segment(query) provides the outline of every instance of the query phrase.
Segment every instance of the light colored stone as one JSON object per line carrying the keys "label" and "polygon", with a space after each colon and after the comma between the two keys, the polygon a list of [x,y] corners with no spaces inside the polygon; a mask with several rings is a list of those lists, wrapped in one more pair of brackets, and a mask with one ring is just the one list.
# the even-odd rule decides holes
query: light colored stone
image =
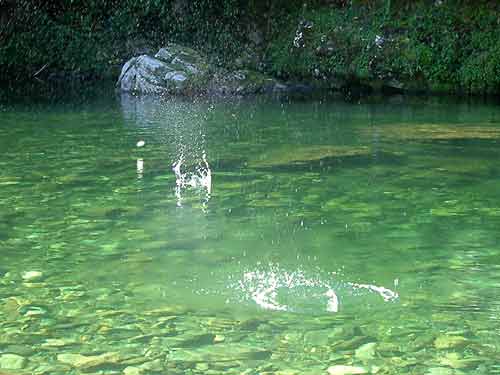
{"label": "light colored stone", "polygon": [[110,352],[99,355],[93,356],[86,356],[78,354],[66,353],[57,355],[57,359],[59,362],[67,364],[81,370],[89,369],[93,368],[107,364],[115,364],[120,361],[120,357],[118,353],[114,352]]}
{"label": "light colored stone", "polygon": [[160,50],[156,53],[155,58],[156,58],[165,62],[170,63],[175,56],[175,54],[171,51],[170,51],[166,48],[160,48]]}
{"label": "light colored stone", "polygon": [[20,312],[22,312],[24,316],[29,317],[37,317],[45,315],[47,312],[44,308],[36,306],[25,306],[20,309]]}
{"label": "light colored stone", "polygon": [[356,366],[340,365],[336,365],[329,367],[327,371],[329,375],[352,375],[367,374],[368,372],[365,368]]}
{"label": "light colored stone", "polygon": [[150,94],[154,94],[173,93],[171,94],[183,93],[185,89],[193,88],[197,86],[199,82],[207,73],[207,63],[205,59],[194,50],[174,44],[169,45],[160,49],[154,57],[147,55],[142,55],[131,59],[124,64],[117,84],[122,91]]}
{"label": "light colored stone", "polygon": [[146,54],[134,57],[124,64],[116,86],[123,92],[128,92],[145,94],[176,95],[182,95],[196,93],[223,95],[245,95],[261,93],[278,93],[287,92],[289,88],[270,77],[254,70],[248,70],[228,71],[222,68],[209,65],[208,61],[203,55],[192,49],[171,43],[157,51],[154,57]]}
{"label": "light colored stone", "polygon": [[45,342],[40,345],[43,348],[47,348],[62,347],[72,345],[76,343],[77,342],[72,340],[56,339],[46,339]]}
{"label": "light colored stone", "polygon": [[220,343],[225,341],[225,337],[226,336],[222,335],[217,334],[217,336],[216,334],[213,340],[214,343]]}
{"label": "light colored stone", "polygon": [[123,371],[123,374],[126,375],[140,375],[144,374],[144,370],[138,367],[131,366],[127,366]]}
{"label": "light colored stone", "polygon": [[275,372],[275,375],[300,375],[301,373],[300,371],[292,369],[285,369],[283,370],[279,370]]}
{"label": "light colored stone", "polygon": [[15,370],[24,368],[26,364],[27,360],[23,357],[19,355],[13,354],[2,354],[0,357],[0,368],[2,369],[6,369]]}
{"label": "light colored stone", "polygon": [[209,369],[209,365],[208,364],[203,362],[204,363],[199,363],[195,365],[196,370],[201,371],[207,371]]}
{"label": "light colored stone", "polygon": [[27,271],[22,274],[22,276],[23,280],[27,282],[33,282],[41,280],[43,277],[43,273],[39,271]]}
{"label": "light colored stone", "polygon": [[452,369],[443,367],[436,367],[432,368],[429,368],[427,373],[424,375],[454,375],[455,372]]}
{"label": "light colored stone", "polygon": [[377,345],[375,342],[371,342],[360,346],[359,348],[355,350],[355,357],[360,360],[364,362],[372,360],[375,356],[375,350]]}

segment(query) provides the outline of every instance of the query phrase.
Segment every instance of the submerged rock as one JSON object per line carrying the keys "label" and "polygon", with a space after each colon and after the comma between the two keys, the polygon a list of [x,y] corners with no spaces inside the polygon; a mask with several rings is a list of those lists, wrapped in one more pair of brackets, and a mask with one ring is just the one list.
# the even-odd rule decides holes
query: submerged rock
{"label": "submerged rock", "polygon": [[39,346],[42,348],[60,348],[62,347],[74,345],[78,343],[76,340],[66,339],[57,339],[47,338],[44,343],[43,343]]}
{"label": "submerged rock", "polygon": [[205,346],[195,349],[184,350],[180,349],[173,351],[169,354],[169,360],[179,362],[206,362],[210,363],[217,362],[243,361],[248,360],[266,360],[271,356],[271,352],[265,348],[255,347],[239,344],[222,344]]}
{"label": "submerged rock", "polygon": [[27,361],[26,358],[16,354],[4,354],[0,355],[0,369],[9,369],[14,370],[21,369],[25,367]]}
{"label": "submerged rock", "polygon": [[319,145],[312,145],[310,146],[298,146],[275,149],[267,153],[263,153],[256,159],[248,163],[248,166],[254,168],[264,168],[281,166],[307,164],[307,163],[319,161],[326,159],[337,159],[361,156],[370,156],[370,148],[365,146],[341,146]]}
{"label": "submerged rock", "polygon": [[94,368],[105,365],[113,364],[117,364],[121,359],[119,354],[114,352],[110,352],[99,355],[93,356],[84,356],[86,355],[67,353],[57,355],[57,360],[62,363],[67,364],[71,366],[81,370],[85,370]]}
{"label": "submerged rock", "polygon": [[465,346],[467,340],[464,337],[460,336],[443,335],[438,337],[434,340],[434,345],[436,349],[449,349],[461,347]]}
{"label": "submerged rock", "polygon": [[194,332],[187,332],[183,334],[169,339],[168,342],[172,347],[198,347],[203,345],[210,344],[214,342],[215,335],[210,333]]}
{"label": "submerged rock", "polygon": [[[464,125],[442,124],[422,124],[418,125],[412,124],[395,124],[391,125],[381,126],[377,128],[377,132],[382,138],[394,140],[423,140],[430,141],[463,140],[474,139],[479,140],[500,139],[500,128],[480,125]],[[366,135],[372,135],[373,129],[363,131],[370,133]]]}
{"label": "submerged rock", "polygon": [[43,279],[43,273],[39,271],[27,271],[22,274],[22,279],[27,282],[34,282],[39,281]]}
{"label": "submerged rock", "polygon": [[366,362],[372,360],[375,356],[375,350],[377,345],[375,342],[372,342],[361,345],[358,349],[355,350],[355,357],[360,360],[364,362]]}
{"label": "submerged rock", "polygon": [[424,375],[452,375],[455,373],[453,369],[442,367],[432,367],[434,368],[429,368],[427,373]]}
{"label": "submerged rock", "polygon": [[335,365],[328,368],[328,371],[327,369],[329,375],[350,375],[367,374],[368,372],[365,368],[356,366],[339,365]]}
{"label": "submerged rock", "polygon": [[19,308],[19,312],[23,315],[27,317],[35,317],[44,315],[48,312],[43,307],[37,306],[27,305]]}
{"label": "submerged rock", "polygon": [[453,352],[445,354],[443,358],[439,361],[442,365],[450,367],[456,369],[462,369],[475,367],[481,363],[483,359],[482,358],[474,357],[464,358],[458,353]]}
{"label": "submerged rock", "polygon": [[144,374],[145,370],[138,367],[128,366],[123,370],[123,374],[126,375],[140,375]]}

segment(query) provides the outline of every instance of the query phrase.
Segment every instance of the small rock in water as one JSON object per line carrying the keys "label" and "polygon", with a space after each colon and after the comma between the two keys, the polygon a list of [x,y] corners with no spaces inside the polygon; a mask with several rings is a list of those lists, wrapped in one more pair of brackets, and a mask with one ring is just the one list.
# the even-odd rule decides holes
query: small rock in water
{"label": "small rock in water", "polygon": [[361,346],[357,349],[355,351],[355,357],[364,362],[372,360],[375,356],[375,349],[377,345],[375,342],[371,342],[365,344]]}
{"label": "small rock in water", "polygon": [[350,375],[367,374],[368,372],[367,370],[361,367],[354,366],[340,365],[336,365],[328,368],[328,371],[327,369],[329,375]]}
{"label": "small rock in water", "polygon": [[20,308],[18,310],[20,313],[27,317],[35,317],[44,315],[48,312],[43,308],[38,306],[27,305]]}
{"label": "small rock in water", "polygon": [[21,369],[25,367],[26,363],[26,359],[23,357],[19,355],[13,354],[4,354],[0,356],[0,368],[3,369],[13,369],[11,370]]}
{"label": "small rock in water", "polygon": [[204,372],[205,371],[209,370],[209,365],[206,363],[198,363],[198,365],[197,363],[195,367],[196,369],[196,370]]}
{"label": "small rock in water", "polygon": [[28,282],[32,282],[41,280],[43,277],[43,273],[39,271],[26,271],[28,272],[24,272],[22,275],[23,280]]}
{"label": "small rock in water", "polygon": [[126,375],[140,375],[144,374],[144,370],[140,368],[131,366],[128,366],[123,370],[123,374]]}
{"label": "small rock in water", "polygon": [[43,348],[54,348],[67,346],[72,345],[77,343],[76,341],[61,339],[50,339],[50,338],[45,340],[45,342],[40,345]]}
{"label": "small rock in water", "polygon": [[433,368],[429,368],[427,373],[425,374],[428,375],[452,375],[455,373],[453,369],[442,367],[435,367]]}
{"label": "small rock in water", "polygon": [[300,371],[292,369],[285,369],[283,370],[279,370],[273,373],[276,375],[300,375],[301,373]]}
{"label": "small rock in water", "polygon": [[91,356],[86,356],[78,354],[66,353],[60,354],[57,356],[57,360],[62,363],[70,365],[78,369],[83,370],[91,369],[105,365],[118,363],[120,359],[119,353],[111,352],[99,355]]}
{"label": "small rock in water", "polygon": [[217,336],[216,334],[213,340],[214,343],[220,343],[225,341],[225,336],[217,334]]}
{"label": "small rock in water", "polygon": [[141,140],[137,142],[136,146],[140,148],[141,147],[145,146],[145,141],[143,140]]}
{"label": "small rock in water", "polygon": [[443,335],[438,337],[434,340],[434,345],[436,349],[449,349],[461,347],[465,346],[467,340],[464,337],[460,336]]}

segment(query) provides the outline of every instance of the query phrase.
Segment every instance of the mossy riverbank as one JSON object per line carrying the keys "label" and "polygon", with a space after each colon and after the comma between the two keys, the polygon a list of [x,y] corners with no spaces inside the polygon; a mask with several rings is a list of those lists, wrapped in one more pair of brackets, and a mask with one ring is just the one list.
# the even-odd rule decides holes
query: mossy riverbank
{"label": "mossy riverbank", "polygon": [[395,92],[414,92],[460,94],[500,94],[500,4],[494,1],[338,1],[244,2],[233,0],[218,2],[199,0],[194,2],[145,0],[141,2],[127,1],[118,4],[110,0],[96,0],[90,2],[60,1],[45,6],[32,1],[7,1],[0,5],[0,77],[5,83],[78,80],[82,81],[115,80],[123,63],[130,57],[143,53],[150,53],[166,43],[172,41],[193,47],[208,56],[214,66],[254,70],[285,80],[305,83],[310,86],[323,89]]}

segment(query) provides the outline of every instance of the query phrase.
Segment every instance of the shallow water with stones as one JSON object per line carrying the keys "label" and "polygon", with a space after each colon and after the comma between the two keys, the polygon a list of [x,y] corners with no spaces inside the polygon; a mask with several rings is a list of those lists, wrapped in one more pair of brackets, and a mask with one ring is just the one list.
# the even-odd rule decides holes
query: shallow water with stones
{"label": "shallow water with stones", "polygon": [[457,102],[444,99],[369,99],[354,103],[332,100],[287,101],[278,99],[218,100],[160,99],[112,96],[105,100],[5,103],[0,108],[0,374],[323,374],[353,371],[383,374],[500,374],[500,231],[500,107],[494,104]]}

